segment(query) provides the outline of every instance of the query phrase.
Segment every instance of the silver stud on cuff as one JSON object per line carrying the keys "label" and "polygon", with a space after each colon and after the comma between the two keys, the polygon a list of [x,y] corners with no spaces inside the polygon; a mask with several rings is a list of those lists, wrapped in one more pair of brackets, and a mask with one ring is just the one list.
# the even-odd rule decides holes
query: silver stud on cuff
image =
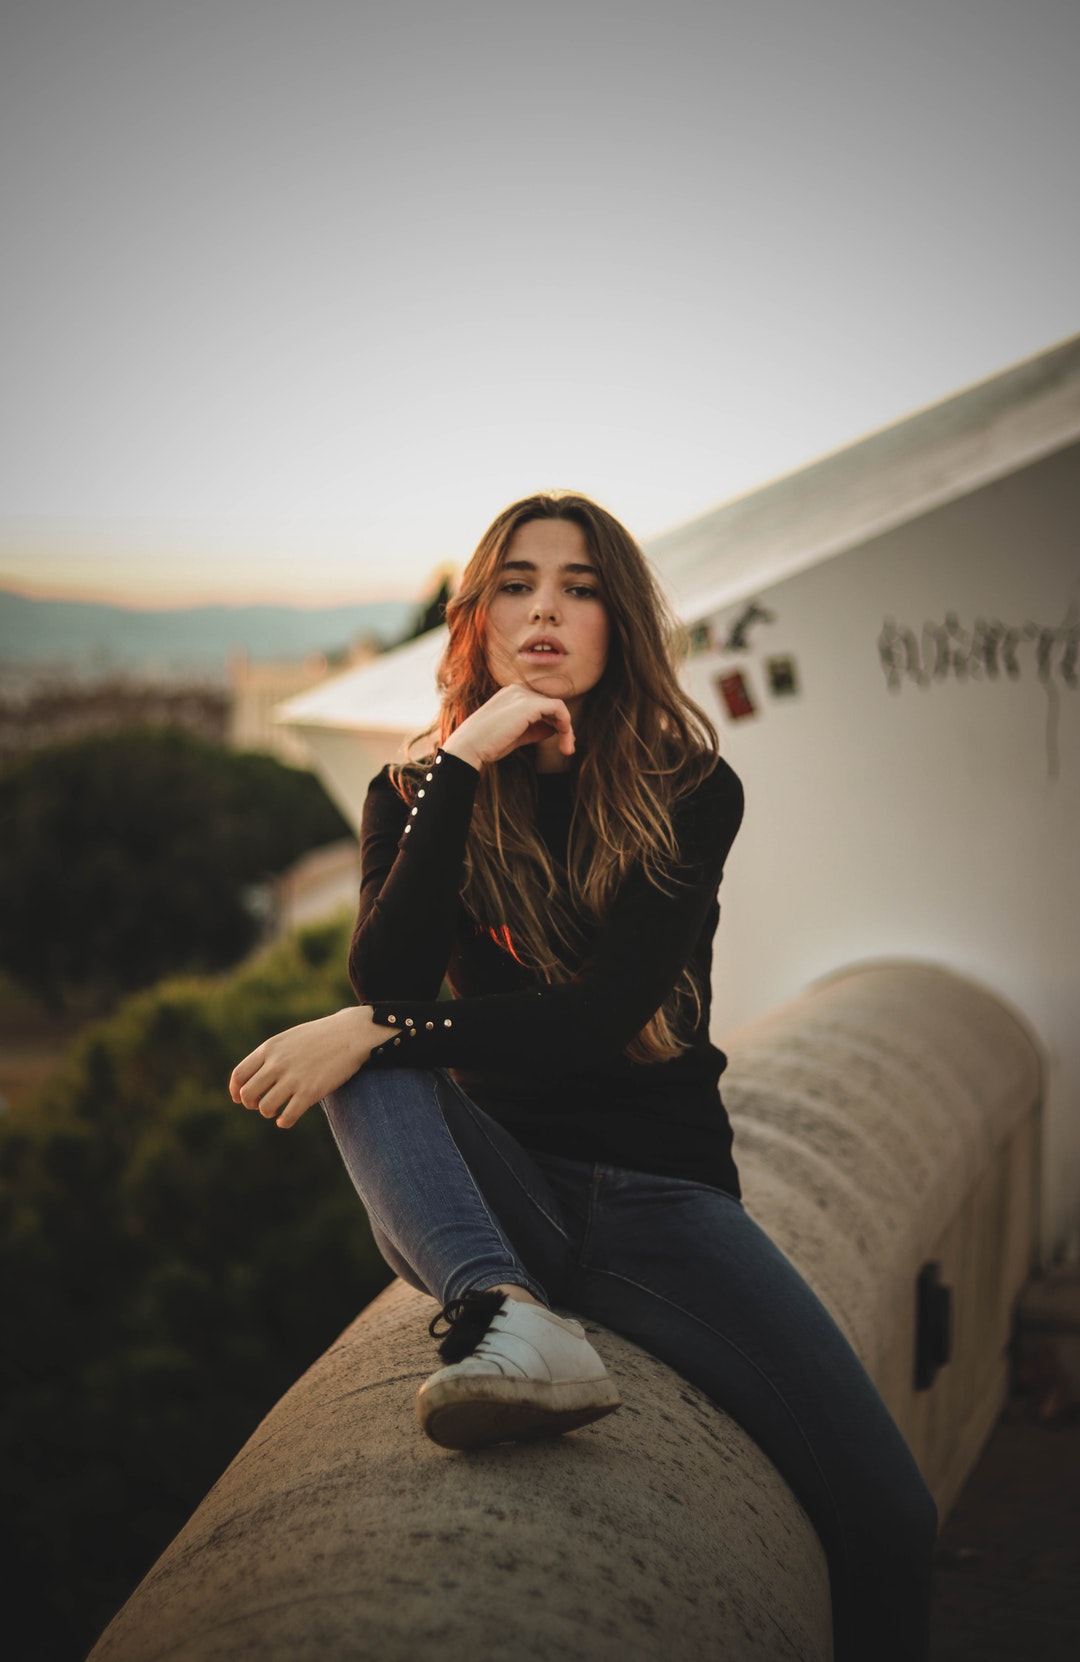
{"label": "silver stud on cuff", "polygon": [[397,1017],[393,1014],[389,1014],[386,1019],[388,1024],[395,1025],[397,1021]]}
{"label": "silver stud on cuff", "polygon": [[425,776],[426,782],[431,782],[433,779],[433,773],[429,771]]}
{"label": "silver stud on cuff", "polygon": [[443,759],[441,753],[435,757],[435,766],[441,765],[442,759]]}
{"label": "silver stud on cuff", "polygon": [[434,1023],[431,1021],[427,1021],[425,1025],[426,1030],[431,1031],[434,1027]]}
{"label": "silver stud on cuff", "polygon": [[408,835],[411,831],[412,828],[411,825],[407,825],[404,830],[404,835]]}
{"label": "silver stud on cuff", "polygon": [[392,1041],[392,1044],[396,1046],[401,1043],[401,1035],[397,1034]]}
{"label": "silver stud on cuff", "polygon": [[443,1026],[448,1029],[452,1027],[452,1021],[449,1017],[443,1020]]}
{"label": "silver stud on cuff", "polygon": [[425,790],[423,788],[419,789],[417,794],[419,799],[424,798],[426,794]]}
{"label": "silver stud on cuff", "polygon": [[414,806],[411,810],[411,817],[415,817],[418,813],[418,808]]}

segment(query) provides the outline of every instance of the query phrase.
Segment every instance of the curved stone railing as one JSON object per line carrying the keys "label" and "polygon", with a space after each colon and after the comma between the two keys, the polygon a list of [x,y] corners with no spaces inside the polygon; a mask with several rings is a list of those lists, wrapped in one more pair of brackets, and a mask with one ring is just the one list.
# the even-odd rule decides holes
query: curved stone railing
{"label": "curved stone railing", "polygon": [[[989,992],[947,971],[926,965],[884,962],[847,969],[731,1037],[724,1097],[736,1129],[736,1147],[747,1205],[822,1297],[864,1361],[913,1449],[943,1514],[950,1507],[1000,1413],[1007,1387],[1007,1350],[1015,1302],[1032,1269],[1035,1238],[1041,1068],[1033,1041],[1018,1019]],[[952,1358],[925,1391],[915,1387],[916,1280],[926,1264],[940,1265],[941,1282],[952,1290]]]}
{"label": "curved stone railing", "polygon": [[[414,1423],[414,1391],[434,1364],[425,1326],[434,1304],[396,1282],[370,1306],[271,1412],[99,1641],[91,1662],[206,1662],[250,1656],[265,1662],[464,1662],[465,1658],[656,1662],[663,1658],[827,1662],[832,1648],[826,1573],[816,1536],[782,1480],[740,1429],[671,1371],[610,1332],[600,1342],[625,1398],[621,1413],[559,1441],[450,1455],[425,1441]],[[1025,1030],[991,995],[946,972],[910,963],[857,968],[822,985],[733,1038],[725,1095],[733,1114],[748,1206],[822,1294],[874,1373],[943,1502],[979,1451],[966,1426],[1000,1402],[1009,1311],[1026,1274],[1033,1228],[1031,1184],[1040,1069]],[[927,1391],[913,1389],[915,1276],[932,1259],[956,1294],[956,1352]]]}

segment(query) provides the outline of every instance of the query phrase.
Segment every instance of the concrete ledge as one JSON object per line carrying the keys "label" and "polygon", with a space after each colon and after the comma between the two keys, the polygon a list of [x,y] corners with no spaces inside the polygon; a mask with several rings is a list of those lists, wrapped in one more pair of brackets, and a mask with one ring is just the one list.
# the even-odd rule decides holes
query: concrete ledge
{"label": "concrete ledge", "polygon": [[[943,1515],[952,1504],[998,1417],[1007,1390],[1007,1353],[1015,1304],[1034,1263],[1041,1067],[1034,1041],[1017,1017],[986,989],[936,966],[901,961],[855,965],[727,1039],[731,1062],[724,1085],[747,1206],[815,1288],[861,1357],[911,1446]],[[915,1390],[915,1281],[921,1265],[936,1261],[953,1293],[953,1357],[928,1391]]]}
{"label": "concrete ledge", "polygon": [[217,1662],[246,1656],[269,1662],[415,1661],[419,1658],[557,1659],[561,1662],[713,1657],[722,1634],[724,1658],[826,1662],[832,1651],[827,1577],[817,1538],[786,1486],[743,1432],[675,1374],[612,1333],[599,1340],[626,1399],[622,1411],[602,1423],[553,1442],[451,1455],[422,1437],[414,1419],[414,1393],[434,1364],[426,1326],[435,1303],[397,1283],[380,1296],[273,1410],[95,1647],[92,1662]]}
{"label": "concrete ledge", "polygon": [[[250,1656],[265,1662],[460,1662],[473,1657],[544,1662],[707,1662],[825,1662],[832,1655],[827,1574],[817,1538],[785,1484],[740,1429],[671,1371],[614,1335],[592,1328],[625,1397],[620,1414],[554,1443],[451,1455],[425,1442],[413,1421],[415,1390],[434,1364],[425,1326],[435,1304],[397,1283],[377,1300],[277,1405],[97,1644],[91,1662],[208,1662]],[[748,1207],[815,1286],[862,1354],[944,1503],[977,1456],[1002,1388],[1009,1315],[1030,1261],[1039,1061],[1025,1030],[988,992],[942,970],[909,963],[861,967],[816,988],[728,1043],[733,1061],[724,1094],[733,1115]],[[914,1280],[920,1264],[937,1256],[956,1291],[957,1354],[928,1392],[913,1390]]]}

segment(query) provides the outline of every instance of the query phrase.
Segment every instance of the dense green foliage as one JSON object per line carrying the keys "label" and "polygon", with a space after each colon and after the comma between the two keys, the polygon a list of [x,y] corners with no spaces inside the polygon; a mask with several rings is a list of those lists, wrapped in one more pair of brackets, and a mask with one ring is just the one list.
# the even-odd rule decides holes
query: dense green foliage
{"label": "dense green foliage", "polygon": [[[318,1110],[285,1133],[231,1103],[225,1086],[233,1064],[270,1033],[352,1001],[344,975],[347,923],[308,929],[223,980],[171,982],[131,998],[113,1017],[90,1028],[39,1099],[0,1118],[0,1284],[4,1289],[4,1404],[0,1422],[0,1487],[5,1496],[5,1653],[36,1662],[76,1662],[273,1402],[389,1278]],[[34,1632],[33,1644],[7,1649],[21,1618]]]}
{"label": "dense green foliage", "polygon": [[88,1002],[105,1009],[119,994],[149,985],[164,975],[209,972],[237,962],[257,940],[260,921],[251,891],[307,850],[349,835],[349,828],[314,777],[267,756],[230,751],[176,728],[141,728],[101,735],[44,749],[7,766],[0,778],[0,967],[51,1004]]}

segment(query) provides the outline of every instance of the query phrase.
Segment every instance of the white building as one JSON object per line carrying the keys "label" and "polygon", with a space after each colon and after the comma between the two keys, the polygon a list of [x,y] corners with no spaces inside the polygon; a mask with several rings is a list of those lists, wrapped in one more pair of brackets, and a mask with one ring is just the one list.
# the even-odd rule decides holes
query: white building
{"label": "white building", "polygon": [[[1042,1210],[1044,1253],[1080,1252],[1080,358],[1080,336],[654,540],[647,549],[700,648],[686,667],[687,685],[719,722],[724,752],[746,785],[748,814],[725,873],[715,975],[716,1039],[831,971],[859,960],[902,956],[940,963],[980,981],[1014,1006],[1034,1032],[1046,1061]],[[281,712],[303,735],[329,788],[355,824],[370,775],[432,717],[440,631],[288,702]]]}
{"label": "white building", "polygon": [[[309,654],[303,659],[266,660],[252,659],[245,650],[232,653],[228,663],[229,699],[228,742],[233,749],[274,754],[289,765],[308,767],[311,760],[307,749],[295,728],[278,720],[275,712],[283,701],[325,681],[332,671],[326,655],[319,652]],[[369,662],[376,654],[376,649],[365,642],[358,642],[350,649],[347,660],[350,668]]]}

